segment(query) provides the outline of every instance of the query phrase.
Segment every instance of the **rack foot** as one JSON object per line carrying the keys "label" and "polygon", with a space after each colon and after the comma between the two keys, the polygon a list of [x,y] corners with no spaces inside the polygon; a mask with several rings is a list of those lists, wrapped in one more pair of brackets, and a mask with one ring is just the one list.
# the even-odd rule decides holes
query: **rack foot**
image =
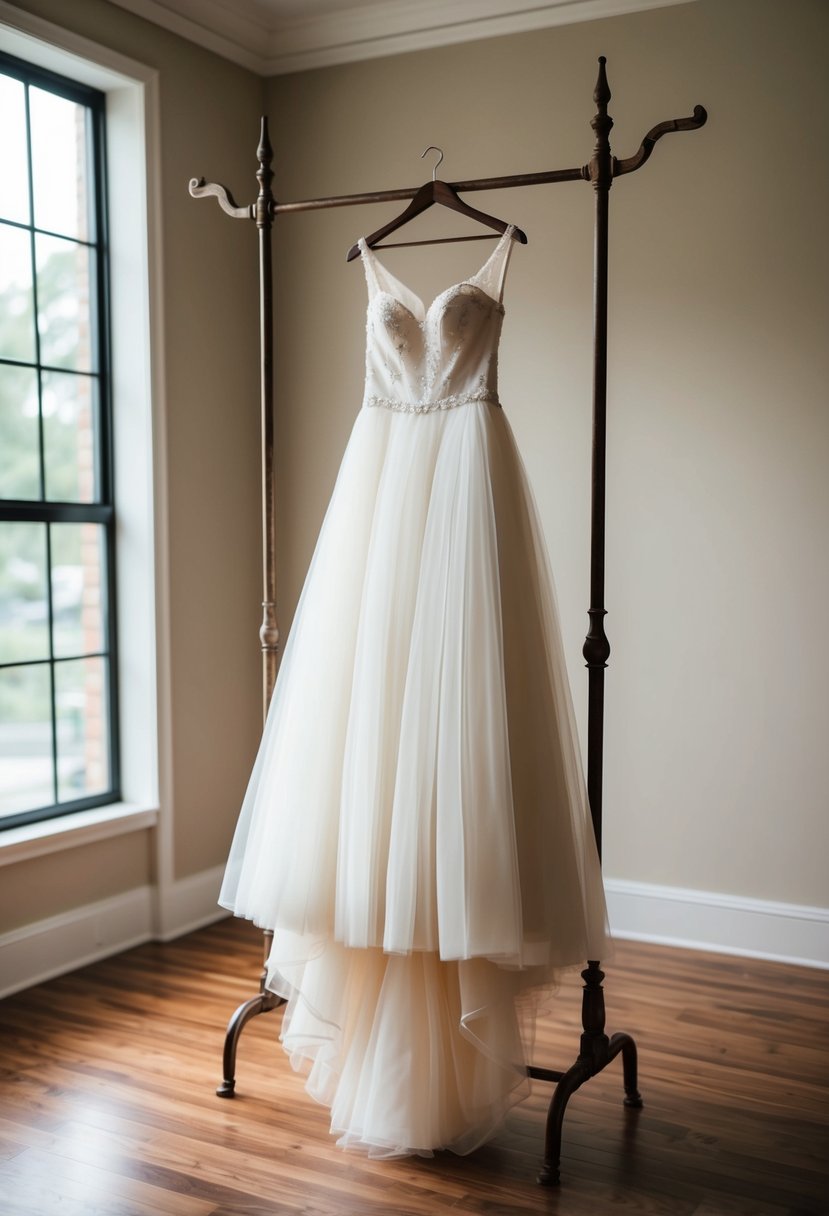
{"label": "rack foot", "polygon": [[608,1063],[621,1051],[623,1070],[623,1083],[625,1091],[624,1106],[633,1109],[640,1109],[643,1105],[643,1101],[637,1087],[638,1083],[638,1060],[637,1049],[634,1041],[630,1035],[620,1032],[610,1037]]}

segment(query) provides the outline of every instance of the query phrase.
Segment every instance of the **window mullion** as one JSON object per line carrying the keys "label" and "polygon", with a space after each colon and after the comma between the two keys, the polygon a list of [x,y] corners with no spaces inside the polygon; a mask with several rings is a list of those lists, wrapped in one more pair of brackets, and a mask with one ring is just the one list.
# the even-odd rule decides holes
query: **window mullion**
{"label": "window mullion", "polygon": [[45,448],[44,425],[42,403],[42,379],[38,300],[37,267],[34,222],[34,188],[32,158],[31,118],[30,105],[30,88],[27,81],[24,87],[26,127],[26,148],[27,182],[29,205],[29,236],[35,352],[35,361],[37,368],[39,477],[40,500],[44,501],[46,497]]}
{"label": "window mullion", "polygon": [[48,625],[50,704],[52,756],[52,770],[53,800],[56,805],[58,801],[58,766],[56,683],[54,641],[54,617],[52,563],[52,548],[51,523],[45,523],[47,552],[46,571],[47,575],[46,582]]}
{"label": "window mullion", "polygon": [[90,522],[111,526],[114,516],[113,506],[105,503],[44,502],[4,500],[0,502],[0,521],[24,522],[79,523]]}

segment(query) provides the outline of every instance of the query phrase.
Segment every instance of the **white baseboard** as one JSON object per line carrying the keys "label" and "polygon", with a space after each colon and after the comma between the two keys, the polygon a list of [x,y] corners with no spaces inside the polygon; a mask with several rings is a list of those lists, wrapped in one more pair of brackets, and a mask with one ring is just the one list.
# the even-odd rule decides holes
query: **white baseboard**
{"label": "white baseboard", "polygon": [[[829,909],[773,902],[608,878],[605,882],[612,931],[615,937],[825,968],[829,968]],[[222,865],[176,881],[161,892],[148,885],[0,934],[0,998],[150,940],[168,941],[229,915],[215,904],[224,870]]]}
{"label": "white baseboard", "polygon": [[77,908],[64,913],[23,926],[0,936],[0,998],[15,992],[147,941],[152,937],[152,887],[143,886],[116,896]]}
{"label": "white baseboard", "polygon": [[702,891],[606,878],[605,885],[611,929],[614,937],[825,968],[829,968],[829,908],[775,902]]}
{"label": "white baseboard", "polygon": [[215,904],[224,867],[220,866],[177,881],[162,891],[148,885],[29,924],[0,935],[0,998],[151,940],[167,941],[227,916],[228,912]]}
{"label": "white baseboard", "polygon": [[218,907],[217,902],[225,867],[220,865],[176,881],[169,887],[159,889],[157,895],[157,913],[154,936],[157,940],[168,941],[230,915],[224,908]]}

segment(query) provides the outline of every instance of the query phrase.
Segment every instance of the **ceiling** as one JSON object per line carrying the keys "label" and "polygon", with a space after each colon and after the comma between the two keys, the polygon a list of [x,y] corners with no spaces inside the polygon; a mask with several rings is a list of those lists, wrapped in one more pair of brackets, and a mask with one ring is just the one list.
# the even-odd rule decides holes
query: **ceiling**
{"label": "ceiling", "polygon": [[275,75],[510,33],[598,18],[685,2],[681,0],[110,0],[116,4],[262,75]]}

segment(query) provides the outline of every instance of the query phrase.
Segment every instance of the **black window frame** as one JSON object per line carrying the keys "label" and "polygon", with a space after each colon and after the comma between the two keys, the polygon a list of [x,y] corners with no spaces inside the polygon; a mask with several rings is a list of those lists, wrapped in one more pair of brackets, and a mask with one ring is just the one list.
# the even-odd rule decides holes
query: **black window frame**
{"label": "black window frame", "polygon": [[[49,665],[50,674],[53,803],[0,817],[0,832],[20,825],[56,819],[80,811],[121,801],[116,600],[116,527],[114,503],[114,464],[108,228],[106,178],[106,95],[101,91],[0,51],[0,73],[23,81],[26,87],[27,165],[30,208],[29,224],[3,219],[3,223],[30,233],[35,316],[35,362],[0,358],[3,365],[35,368],[38,382],[39,463],[42,499],[36,500],[0,499],[0,522],[73,523],[92,522],[103,526],[105,569],[104,575],[103,638],[105,649],[97,653],[106,657],[109,790],[70,801],[58,801],[56,684],[55,665],[76,656],[54,656],[54,618],[50,531],[47,525],[47,581],[49,656],[45,659],[0,663],[0,668]],[[67,502],[45,499],[42,384],[43,372],[66,370],[42,363],[37,318],[37,282],[34,259],[35,234],[66,236],[36,227],[33,203],[30,119],[28,85],[42,88],[90,110],[88,156],[89,171],[94,185],[94,238],[76,242],[94,250],[96,297],[91,314],[98,368],[92,373],[98,382],[97,443],[96,447],[98,498],[91,502]]]}

